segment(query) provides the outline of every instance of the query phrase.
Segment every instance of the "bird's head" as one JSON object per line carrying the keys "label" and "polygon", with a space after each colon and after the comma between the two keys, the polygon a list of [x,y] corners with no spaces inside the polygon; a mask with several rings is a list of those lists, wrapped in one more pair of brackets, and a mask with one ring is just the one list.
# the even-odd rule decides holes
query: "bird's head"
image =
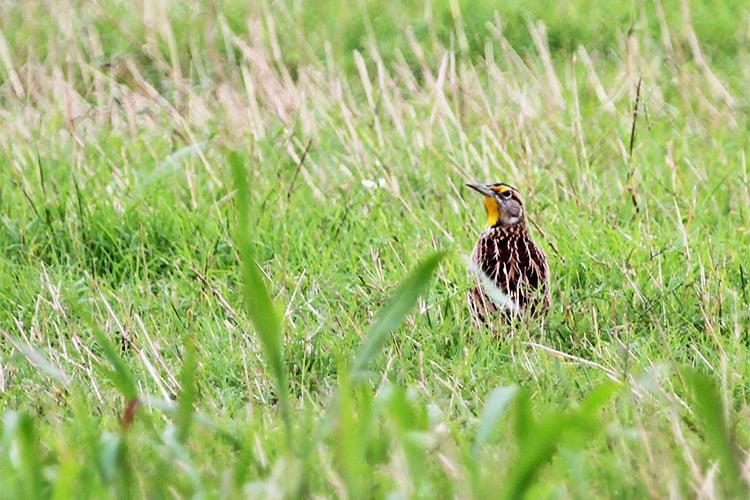
{"label": "bird's head", "polygon": [[508,184],[500,183],[489,184],[471,183],[465,184],[483,195],[484,205],[488,216],[487,227],[507,227],[524,223],[524,213],[523,202],[517,190]]}

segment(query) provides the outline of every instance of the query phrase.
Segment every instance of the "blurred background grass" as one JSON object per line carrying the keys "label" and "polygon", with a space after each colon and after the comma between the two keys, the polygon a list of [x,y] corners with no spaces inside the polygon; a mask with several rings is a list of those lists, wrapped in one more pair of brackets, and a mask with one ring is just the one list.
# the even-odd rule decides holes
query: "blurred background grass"
{"label": "blurred background grass", "polygon": [[[525,491],[548,496],[742,495],[746,475],[748,343],[748,182],[747,172],[749,12],[740,2],[505,2],[359,3],[346,9],[333,2],[106,2],[0,2],[0,364],[0,406],[4,408],[0,473],[9,496],[154,495],[488,496],[504,483],[508,497]],[[462,185],[475,180],[512,182],[525,194],[530,213],[545,233],[532,232],[552,258],[554,306],[544,326],[533,325],[502,343],[471,330],[465,303],[465,261],[484,220],[481,205]],[[278,409],[278,383],[243,307],[237,228],[246,237],[280,314],[292,412],[291,430],[284,428]],[[370,379],[352,380],[348,370],[387,299],[413,268],[437,250],[448,250],[428,293],[408,296],[417,306],[378,354],[368,353]],[[246,202],[237,204],[229,157],[245,163],[249,191]],[[633,150],[629,151],[635,100],[640,104]],[[681,374],[686,365],[710,377],[708,382]]]}

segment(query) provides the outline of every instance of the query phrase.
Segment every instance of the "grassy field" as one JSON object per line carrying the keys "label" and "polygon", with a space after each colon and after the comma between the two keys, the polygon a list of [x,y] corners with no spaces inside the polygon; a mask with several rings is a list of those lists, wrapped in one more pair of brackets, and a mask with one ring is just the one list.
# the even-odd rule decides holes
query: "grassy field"
{"label": "grassy field", "polygon": [[[0,4],[0,498],[143,497],[543,498],[746,497],[750,483],[750,307],[750,188],[746,155],[750,123],[750,8],[742,3],[670,0],[621,2],[468,1],[387,3],[363,0],[343,9],[337,1],[31,1]],[[500,340],[472,328],[465,299],[468,256],[486,219],[481,202],[465,181],[509,181],[525,195],[533,236],[551,258],[553,305],[543,324],[527,324]]]}

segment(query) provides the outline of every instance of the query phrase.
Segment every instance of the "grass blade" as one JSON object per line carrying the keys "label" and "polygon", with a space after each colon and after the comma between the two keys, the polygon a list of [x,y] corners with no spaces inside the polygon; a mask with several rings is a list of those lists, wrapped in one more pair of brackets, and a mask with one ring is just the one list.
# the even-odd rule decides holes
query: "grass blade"
{"label": "grass blade", "polygon": [[122,435],[106,432],[101,434],[98,453],[98,463],[100,472],[104,480],[111,485],[119,498],[134,498],[133,492],[137,488],[137,484],[133,479],[133,471],[127,442]]}
{"label": "grass blade", "polygon": [[402,282],[379,313],[375,322],[370,328],[365,341],[359,350],[350,371],[352,379],[356,380],[365,376],[367,367],[373,358],[379,353],[386,341],[389,333],[399,326],[404,318],[417,302],[418,297],[424,293],[429,285],[432,276],[445,252],[438,252],[424,259]]}
{"label": "grass blade", "polygon": [[192,423],[194,411],[193,406],[195,398],[195,373],[197,366],[196,348],[192,336],[186,334],[184,342],[184,355],[182,367],[180,375],[181,393],[178,401],[177,418],[177,440],[183,445],[186,440]]}
{"label": "grass blade", "polygon": [[484,407],[481,415],[479,421],[476,438],[472,448],[472,454],[476,457],[482,445],[486,442],[500,417],[504,414],[508,406],[518,391],[518,386],[497,387],[492,391]]}
{"label": "grass blade", "polygon": [[552,458],[556,452],[563,434],[572,423],[571,415],[560,412],[555,412],[548,414],[537,423],[531,412],[529,396],[524,392],[520,392],[516,400],[516,438],[519,450],[519,455],[506,479],[503,494],[499,497],[508,499],[523,498],[535,481],[541,470]]}
{"label": "grass blade", "polygon": [[14,447],[10,444],[15,435],[17,447],[17,460],[22,478],[21,482],[24,498],[43,498],[44,475],[37,435],[32,420],[27,414],[8,410],[3,416],[3,438],[2,443],[9,456]]}
{"label": "grass blade", "polygon": [[742,466],[735,447],[735,440],[725,418],[725,407],[718,388],[712,378],[704,374],[693,371],[684,371],[683,376],[691,392],[691,405],[710,451],[718,459],[720,466],[720,476],[728,488],[742,497],[747,497],[747,486],[742,481]]}
{"label": "grass blade", "polygon": [[[385,305],[379,312],[376,321],[371,326],[364,342],[360,347],[354,361],[350,367],[345,386],[340,386],[332,401],[325,418],[319,427],[314,441],[318,441],[332,430],[340,408],[343,391],[352,391],[351,387],[366,376],[369,363],[379,353],[386,341],[389,333],[398,326],[417,301],[418,297],[425,292],[432,276],[445,252],[438,252],[424,259],[402,282]],[[344,397],[354,397],[348,394]]]}
{"label": "grass blade", "polygon": [[510,499],[523,498],[535,481],[543,467],[549,463],[557,451],[562,435],[571,424],[566,415],[555,415],[539,423],[535,430],[535,440],[530,444],[529,448],[523,449],[517,462],[507,480],[504,498]]}
{"label": "grass blade", "polygon": [[409,479],[413,486],[413,491],[416,498],[430,498],[428,482],[427,437],[427,417],[425,407],[411,404],[406,391],[403,387],[394,386],[390,392],[387,405],[387,413],[390,417],[390,426],[394,434],[394,440],[400,447],[404,456],[408,472]]}
{"label": "grass blade", "polygon": [[266,285],[262,274],[255,259],[255,250],[248,234],[250,225],[249,208],[249,186],[247,180],[247,173],[242,159],[238,153],[230,152],[229,159],[236,188],[238,223],[236,241],[241,262],[244,301],[247,313],[254,325],[260,340],[264,358],[270,370],[276,386],[277,395],[286,432],[287,444],[291,447],[292,440],[287,375],[283,354],[281,324],[279,316],[274,307],[269,289]]}
{"label": "grass blade", "polygon": [[123,396],[128,403],[134,401],[138,395],[138,391],[134,376],[129,368],[118,353],[115,348],[107,337],[98,327],[91,322],[92,330],[95,339],[102,349],[104,355],[112,367],[112,370],[102,365],[102,368],[106,376]]}
{"label": "grass blade", "polygon": [[547,413],[537,421],[531,410],[531,402],[527,393],[520,391],[515,400],[515,438],[520,452],[505,482],[502,498],[512,499],[524,497],[535,483],[543,468],[549,464],[562,446],[572,450],[581,448],[595,436],[601,427],[601,419],[597,413],[609,401],[619,388],[619,384],[605,383],[593,389],[583,401],[579,410],[554,411]]}
{"label": "grass blade", "polygon": [[363,408],[358,408],[358,403],[347,374],[344,372],[339,379],[339,389],[336,407],[336,435],[334,451],[342,478],[346,486],[348,495],[352,498],[364,498],[371,485],[371,467],[368,466],[366,454],[367,450],[367,437],[363,427],[363,422],[371,420],[371,407],[369,412],[362,412]]}

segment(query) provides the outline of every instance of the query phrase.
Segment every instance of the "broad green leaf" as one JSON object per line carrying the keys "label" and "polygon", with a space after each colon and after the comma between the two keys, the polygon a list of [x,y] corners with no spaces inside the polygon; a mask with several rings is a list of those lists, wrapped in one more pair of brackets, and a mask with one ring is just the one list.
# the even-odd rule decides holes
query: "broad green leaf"
{"label": "broad green leaf", "polygon": [[515,422],[515,436],[519,446],[521,449],[525,448],[528,442],[536,438],[536,422],[531,409],[531,404],[529,396],[525,391],[520,391],[515,400],[514,410],[516,419]]}
{"label": "broad green leaf", "polygon": [[177,419],[177,440],[182,444],[186,442],[191,426],[194,412],[193,405],[195,398],[195,373],[197,365],[196,352],[196,348],[192,336],[186,334],[184,342],[183,362],[180,374],[181,392],[178,400]]}
{"label": "broad green leaf", "polygon": [[501,416],[505,413],[511,401],[518,391],[518,386],[508,386],[493,389],[486,402],[479,420],[476,437],[472,449],[472,454],[476,457],[482,445],[487,441]]}
{"label": "broad green leaf", "polygon": [[133,401],[138,395],[136,380],[129,368],[118,353],[107,337],[98,326],[90,322],[92,328],[92,332],[97,342],[101,348],[112,369],[102,367],[105,375],[118,390],[127,402]]}
{"label": "broad green leaf", "polygon": [[[526,392],[521,392],[515,401],[515,436],[518,447],[518,456],[505,481],[502,498],[513,499],[523,497],[534,483],[542,470],[552,459],[558,451],[561,445],[571,445],[571,438],[579,436],[582,426],[589,426],[592,432],[599,427],[600,419],[597,412],[612,396],[619,388],[619,384],[605,383],[595,388],[587,395],[578,411],[569,410],[564,412],[554,411],[545,415],[537,421],[532,414],[530,400]],[[585,441],[573,441],[574,447],[582,446]]]}
{"label": "broad green leaf", "polygon": [[582,403],[579,412],[584,415],[591,416],[595,416],[598,411],[607,403],[611,400],[613,396],[623,386],[619,383],[615,382],[605,382],[595,387],[587,394]]}
{"label": "broad green leaf", "polygon": [[106,482],[110,483],[121,498],[133,498],[133,492],[138,487],[133,480],[133,470],[130,463],[129,449],[125,437],[114,433],[105,432],[101,436],[98,455],[100,472]]}
{"label": "broad green leaf", "polygon": [[366,436],[360,429],[362,422],[357,406],[356,398],[350,380],[345,372],[339,378],[339,390],[337,402],[335,449],[337,460],[337,465],[344,480],[349,494],[353,498],[362,498],[369,486],[372,472],[368,466],[365,455],[367,447]]}
{"label": "broad green leaf", "polygon": [[725,407],[719,391],[713,379],[707,375],[694,371],[686,370],[682,373],[691,393],[691,406],[698,421],[699,427],[703,434],[710,451],[719,462],[720,466],[720,476],[728,489],[745,497],[748,493],[746,484],[742,482],[742,468],[734,438],[725,418]]}
{"label": "broad green leaf", "polygon": [[[400,325],[401,321],[416,303],[419,296],[425,292],[430,282],[431,277],[445,253],[439,252],[426,258],[405,278],[378,314],[375,323],[370,327],[364,343],[360,347],[354,361],[350,367],[348,387],[356,387],[356,382],[362,380],[366,375],[367,368],[372,359],[379,353],[387,340],[389,333]],[[315,440],[319,440],[333,429],[339,409],[342,387],[341,386],[332,401],[326,416],[318,427]]]}
{"label": "broad green leaf", "polygon": [[40,455],[40,450],[38,444],[38,440],[32,419],[24,413],[9,412],[4,415],[4,423],[7,428],[14,432],[18,446],[18,460],[23,478],[24,497],[29,498],[43,498],[42,494],[43,488],[43,467]]}
{"label": "broad green leaf", "polygon": [[370,327],[364,343],[359,349],[355,360],[350,369],[352,379],[356,380],[364,377],[368,366],[372,360],[382,349],[390,333],[401,324],[404,318],[414,306],[419,298],[428,288],[431,278],[443,256],[444,252],[438,252],[424,259],[402,282],[379,313],[374,324]]}
{"label": "broad green leaf", "polygon": [[[563,434],[572,423],[571,416],[560,412],[555,412],[545,416],[541,421],[533,424],[533,432],[528,435],[523,443],[519,442],[519,455],[506,479],[503,493],[500,498],[512,499],[522,498],[534,482],[542,468],[549,463],[556,452]],[[523,402],[524,398],[518,398],[517,401],[523,405],[528,404]],[[522,419],[525,412],[519,412],[518,417]],[[516,423],[525,427],[528,423],[519,422]],[[527,426],[526,431],[530,430]]]}
{"label": "broad green leaf", "polygon": [[247,314],[253,323],[260,340],[264,357],[274,379],[283,421],[285,426],[288,445],[291,446],[292,440],[287,375],[283,354],[283,342],[280,319],[274,307],[270,292],[255,259],[255,250],[250,238],[249,189],[246,170],[242,159],[238,153],[230,152],[229,159],[235,183],[237,203],[238,225],[236,240],[241,262],[244,300]]}
{"label": "broad green leaf", "polygon": [[404,388],[395,386],[390,395],[388,405],[388,413],[394,434],[394,439],[403,451],[409,473],[409,477],[418,496],[429,496],[425,490],[426,486],[427,466],[425,452],[427,445],[421,437],[425,435],[427,430],[426,421],[426,414],[421,415],[417,412],[421,409],[411,403],[407,396],[407,392]]}

